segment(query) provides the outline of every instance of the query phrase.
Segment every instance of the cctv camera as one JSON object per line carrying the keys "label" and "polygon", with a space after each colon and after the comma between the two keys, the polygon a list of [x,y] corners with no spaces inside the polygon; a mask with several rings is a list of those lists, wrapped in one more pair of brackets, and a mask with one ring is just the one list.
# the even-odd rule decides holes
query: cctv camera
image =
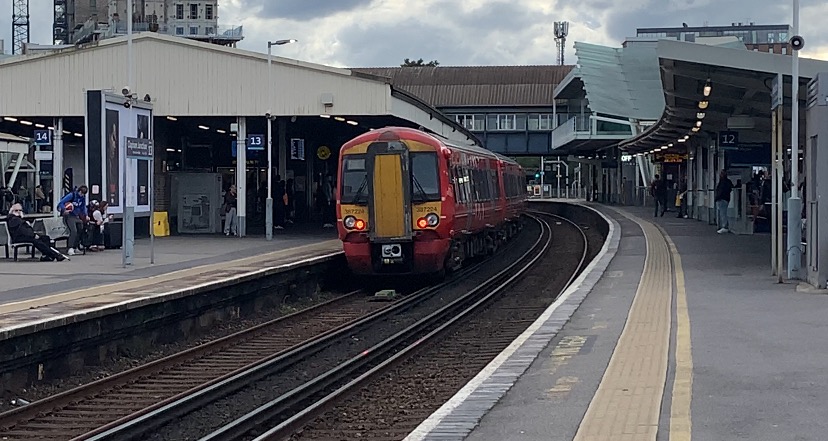
{"label": "cctv camera", "polygon": [[269,120],[269,118],[270,120],[272,116],[271,113],[267,112],[265,115],[265,118]]}
{"label": "cctv camera", "polygon": [[131,93],[130,90],[129,86],[124,86],[122,90],[122,94],[126,97],[129,97]]}
{"label": "cctv camera", "polygon": [[131,107],[131,102],[128,100],[126,100],[123,105],[127,109]]}
{"label": "cctv camera", "polygon": [[791,49],[796,51],[801,50],[804,46],[804,39],[802,36],[796,35],[789,40],[789,43],[791,47]]}

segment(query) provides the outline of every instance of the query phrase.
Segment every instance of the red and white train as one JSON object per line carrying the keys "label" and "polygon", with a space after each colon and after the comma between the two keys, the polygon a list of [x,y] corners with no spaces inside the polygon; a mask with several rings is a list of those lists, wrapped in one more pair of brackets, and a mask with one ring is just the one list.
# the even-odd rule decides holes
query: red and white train
{"label": "red and white train", "polygon": [[349,267],[354,273],[365,275],[398,274],[441,274],[458,268],[470,257],[489,254],[519,231],[526,204],[525,175],[523,169],[513,160],[480,147],[458,145],[446,139],[411,128],[388,127],[368,132],[345,143],[340,150],[337,204],[337,226]]}

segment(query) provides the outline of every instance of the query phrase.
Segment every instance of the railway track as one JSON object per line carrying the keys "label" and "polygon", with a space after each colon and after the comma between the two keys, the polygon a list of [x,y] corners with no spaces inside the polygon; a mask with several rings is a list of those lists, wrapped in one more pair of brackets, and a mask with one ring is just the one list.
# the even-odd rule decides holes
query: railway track
{"label": "railway track", "polygon": [[331,343],[334,336],[344,334],[398,311],[418,305],[445,287],[474,274],[482,266],[478,264],[459,272],[457,276],[440,285],[424,289],[391,303],[373,302],[361,292],[355,292],[290,315],[156,361],[0,414],[0,439],[17,440],[95,440],[112,439],[121,441],[147,433],[148,428],[161,425],[178,415],[183,415],[240,387],[253,378],[287,370],[296,363]]}
{"label": "railway track", "polygon": [[[342,362],[247,413],[201,437],[198,441],[229,440],[278,440],[283,439],[328,408],[339,398],[359,388],[393,366],[403,361],[412,353],[456,324],[472,315],[502,293],[517,280],[543,256],[552,243],[552,227],[539,217],[531,217],[540,225],[540,233],[532,247],[504,269],[442,307],[362,351],[354,353]],[[172,439],[171,436],[153,439]]]}
{"label": "railway track", "polygon": [[318,401],[317,409],[301,421],[281,431],[262,432],[256,437],[241,438],[259,441],[288,439],[292,441],[317,440],[402,440],[482,370],[504,349],[510,345],[572,282],[595,251],[585,245],[603,238],[596,232],[590,232],[589,239],[584,229],[567,220],[553,215],[543,215],[555,218],[556,229],[555,252],[547,254],[537,265],[520,277],[520,281],[510,286],[508,295],[500,296],[475,314],[428,342],[421,342],[409,357],[396,365],[379,370],[359,386],[342,392],[340,397],[331,396],[326,404],[325,399]]}

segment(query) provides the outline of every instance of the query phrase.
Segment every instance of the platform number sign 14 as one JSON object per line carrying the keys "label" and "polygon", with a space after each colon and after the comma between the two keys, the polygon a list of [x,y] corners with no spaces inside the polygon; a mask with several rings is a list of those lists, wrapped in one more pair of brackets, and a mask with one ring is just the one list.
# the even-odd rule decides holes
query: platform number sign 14
{"label": "platform number sign 14", "polygon": [[48,130],[34,130],[34,141],[36,145],[51,145],[51,132]]}

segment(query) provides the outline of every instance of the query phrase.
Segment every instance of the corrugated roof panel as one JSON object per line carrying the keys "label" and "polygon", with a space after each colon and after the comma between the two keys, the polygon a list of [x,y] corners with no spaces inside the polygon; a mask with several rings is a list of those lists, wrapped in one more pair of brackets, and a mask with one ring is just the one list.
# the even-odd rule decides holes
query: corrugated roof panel
{"label": "corrugated roof panel", "polygon": [[491,106],[549,106],[552,101],[553,89],[569,72],[574,66],[541,65],[539,66],[465,66],[358,68],[353,71],[388,77],[393,85],[414,94],[435,107]]}
{"label": "corrugated roof panel", "polygon": [[576,42],[575,46],[580,68],[580,76],[583,82],[590,108],[597,113],[642,120],[658,120],[663,113],[665,104],[657,54],[655,46],[632,46],[625,48],[616,48]]}

